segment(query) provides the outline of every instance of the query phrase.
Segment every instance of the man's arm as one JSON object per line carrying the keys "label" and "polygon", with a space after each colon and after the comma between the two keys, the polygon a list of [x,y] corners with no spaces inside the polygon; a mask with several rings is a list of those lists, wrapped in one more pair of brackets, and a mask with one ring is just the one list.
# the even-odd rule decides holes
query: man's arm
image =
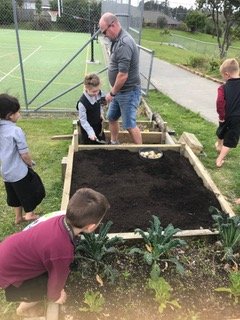
{"label": "man's arm", "polygon": [[108,102],[110,102],[113,98],[120,90],[124,85],[128,78],[128,73],[118,72],[114,85],[111,90],[112,91],[105,96],[107,97],[105,97]]}

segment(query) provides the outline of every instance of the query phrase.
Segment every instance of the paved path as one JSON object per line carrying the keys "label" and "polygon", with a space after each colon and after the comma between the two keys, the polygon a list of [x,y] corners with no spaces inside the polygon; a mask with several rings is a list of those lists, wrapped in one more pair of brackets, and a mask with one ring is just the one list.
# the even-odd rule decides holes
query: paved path
{"label": "paved path", "polygon": [[182,106],[195,112],[200,114],[205,119],[216,124],[218,123],[218,118],[216,110],[216,103],[217,89],[219,84],[194,74],[181,68],[158,59],[154,58],[153,64],[151,81],[154,86],[160,91]]}

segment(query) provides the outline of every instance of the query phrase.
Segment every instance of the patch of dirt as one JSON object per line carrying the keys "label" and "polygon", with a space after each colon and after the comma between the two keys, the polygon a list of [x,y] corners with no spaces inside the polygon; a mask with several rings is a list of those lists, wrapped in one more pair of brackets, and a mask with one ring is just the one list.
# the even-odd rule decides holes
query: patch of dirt
{"label": "patch of dirt", "polygon": [[[94,271],[90,270],[88,276],[82,277],[81,271],[73,272],[70,278],[66,289],[68,296],[67,304],[62,308],[60,320],[131,320],[135,319],[148,320],[221,320],[239,319],[240,311],[240,304],[234,304],[234,298],[228,294],[216,292],[215,289],[219,287],[229,287],[229,283],[227,273],[224,269],[224,264],[221,260],[222,255],[217,249],[215,244],[211,244],[200,241],[195,241],[190,243],[187,248],[175,253],[183,264],[186,272],[182,275],[177,273],[173,265],[163,266],[165,270],[160,274],[168,282],[172,288],[171,296],[168,300],[177,300],[181,308],[172,308],[168,304],[163,313],[159,313],[158,309],[159,305],[154,299],[155,297],[154,292],[147,287],[147,282],[149,277],[150,267],[145,264],[140,256],[129,256],[123,250],[122,254],[113,254],[113,260],[110,262],[112,267],[117,269],[118,275],[113,285],[106,281],[102,287],[96,281]],[[87,306],[84,302],[84,294],[87,290],[91,290],[100,292],[105,300],[102,311],[97,313],[91,312],[83,312],[78,309]]]}
{"label": "patch of dirt", "polygon": [[146,160],[140,159],[138,153],[125,150],[98,150],[82,151],[75,153],[74,157],[71,189],[70,196],[79,188],[84,187],[89,187],[104,194],[109,200],[111,207],[104,221],[110,220],[114,222],[110,232],[133,232],[136,227],[145,230],[149,227],[149,222],[154,214],[159,217],[162,225],[165,227],[170,223],[183,230],[188,230],[212,227],[213,222],[209,210],[209,206],[214,206],[220,209],[220,206],[214,194],[205,187],[188,160],[177,152],[171,151],[165,151],[163,158],[156,160]]}

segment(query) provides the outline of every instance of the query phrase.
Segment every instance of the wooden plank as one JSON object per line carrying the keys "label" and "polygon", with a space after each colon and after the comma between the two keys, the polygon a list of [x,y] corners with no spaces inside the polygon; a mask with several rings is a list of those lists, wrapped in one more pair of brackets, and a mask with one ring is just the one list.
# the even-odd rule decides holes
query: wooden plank
{"label": "wooden plank", "polygon": [[[182,230],[178,232],[173,236],[176,237],[187,237],[206,236],[210,236],[217,235],[218,233],[218,231],[212,231],[208,229],[195,229],[193,230]],[[128,232],[126,233],[109,233],[108,235],[110,239],[115,237],[116,236],[123,238],[125,240],[140,240],[143,238],[138,234],[133,233],[135,232]],[[145,232],[146,234],[148,233],[146,232]]]}
{"label": "wooden plank", "polygon": [[169,150],[180,152],[181,144],[162,144],[164,145],[158,144],[143,144],[139,145],[133,144],[123,144],[119,145],[78,145],[78,149],[79,151],[84,150],[104,149],[109,150],[119,150],[119,149],[132,151],[133,152],[137,152],[142,148],[161,148],[162,151]]}
{"label": "wooden plank", "polygon": [[72,134],[68,134],[66,135],[55,135],[51,137],[51,140],[71,140],[73,136]]}
{"label": "wooden plank", "polygon": [[[150,129],[154,128],[153,127],[153,123],[154,124],[152,121],[148,120],[137,120],[137,125],[140,127],[146,127]],[[102,125],[104,130],[109,130],[109,122],[106,120],[104,120]],[[121,129],[122,123],[122,121],[120,120],[118,122]]]}
{"label": "wooden plank", "polygon": [[150,121],[152,121],[153,113],[152,111],[146,102],[144,98],[142,98],[142,102],[144,106],[146,114],[148,117]]}
{"label": "wooden plank", "polygon": [[183,132],[178,142],[181,143],[186,143],[192,150],[195,154],[200,154],[203,150],[203,145],[201,143],[194,134],[187,132]]}
{"label": "wooden plank", "polygon": [[[161,144],[161,137],[162,133],[160,132],[143,132],[145,131],[141,132],[143,143],[144,144]],[[127,132],[129,131],[120,131],[119,134],[119,139],[120,143],[132,143],[132,141],[129,133]],[[104,132],[106,137],[106,141],[109,141],[110,139],[110,131],[106,130]]]}
{"label": "wooden plank", "polygon": [[66,170],[67,162],[67,157],[63,157],[61,162],[62,176],[62,182],[64,182]]}
{"label": "wooden plank", "polygon": [[73,133],[72,141],[73,149],[74,147],[74,152],[78,151],[78,131],[76,128]]}
{"label": "wooden plank", "polygon": [[52,302],[48,302],[48,305],[46,315],[46,320],[58,320],[59,316],[59,304]]}
{"label": "wooden plank", "polygon": [[188,158],[198,176],[202,179],[205,186],[205,187],[213,192],[218,200],[221,207],[224,212],[229,214],[229,216],[234,216],[235,214],[229,203],[226,200],[222,194],[213,181],[208,172],[201,162],[193,152],[189,146],[187,145],[186,144],[183,150],[183,155],[187,158]]}
{"label": "wooden plank", "polygon": [[61,206],[61,210],[66,210],[68,203],[70,195],[70,193],[72,174],[73,163],[74,149],[72,143],[69,147],[69,151],[68,152],[66,169],[64,182],[62,198]]}

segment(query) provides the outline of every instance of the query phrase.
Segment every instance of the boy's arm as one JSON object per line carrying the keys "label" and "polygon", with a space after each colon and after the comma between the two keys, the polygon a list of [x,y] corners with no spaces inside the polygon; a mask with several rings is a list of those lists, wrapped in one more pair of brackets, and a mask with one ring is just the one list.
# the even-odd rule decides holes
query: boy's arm
{"label": "boy's arm", "polygon": [[82,103],[80,103],[78,104],[79,112],[79,118],[81,126],[82,126],[87,133],[89,138],[93,140],[96,138],[95,132],[94,132],[93,128],[92,128],[87,120],[86,110]]}
{"label": "boy's arm", "polygon": [[64,295],[62,291],[64,288],[67,279],[70,272],[70,263],[73,261],[68,258],[64,259],[49,260],[45,265],[48,272],[48,287],[47,296],[49,300],[59,303],[65,298],[61,295]]}
{"label": "boy's arm", "polygon": [[32,159],[29,153],[28,152],[26,153],[20,153],[20,155],[22,159],[27,165],[28,167],[32,167],[33,163]]}
{"label": "boy's arm", "polygon": [[216,106],[217,112],[219,116],[219,120],[220,122],[224,122],[225,120],[225,109],[226,103],[224,95],[224,87],[223,85],[218,88],[218,93],[217,97]]}

